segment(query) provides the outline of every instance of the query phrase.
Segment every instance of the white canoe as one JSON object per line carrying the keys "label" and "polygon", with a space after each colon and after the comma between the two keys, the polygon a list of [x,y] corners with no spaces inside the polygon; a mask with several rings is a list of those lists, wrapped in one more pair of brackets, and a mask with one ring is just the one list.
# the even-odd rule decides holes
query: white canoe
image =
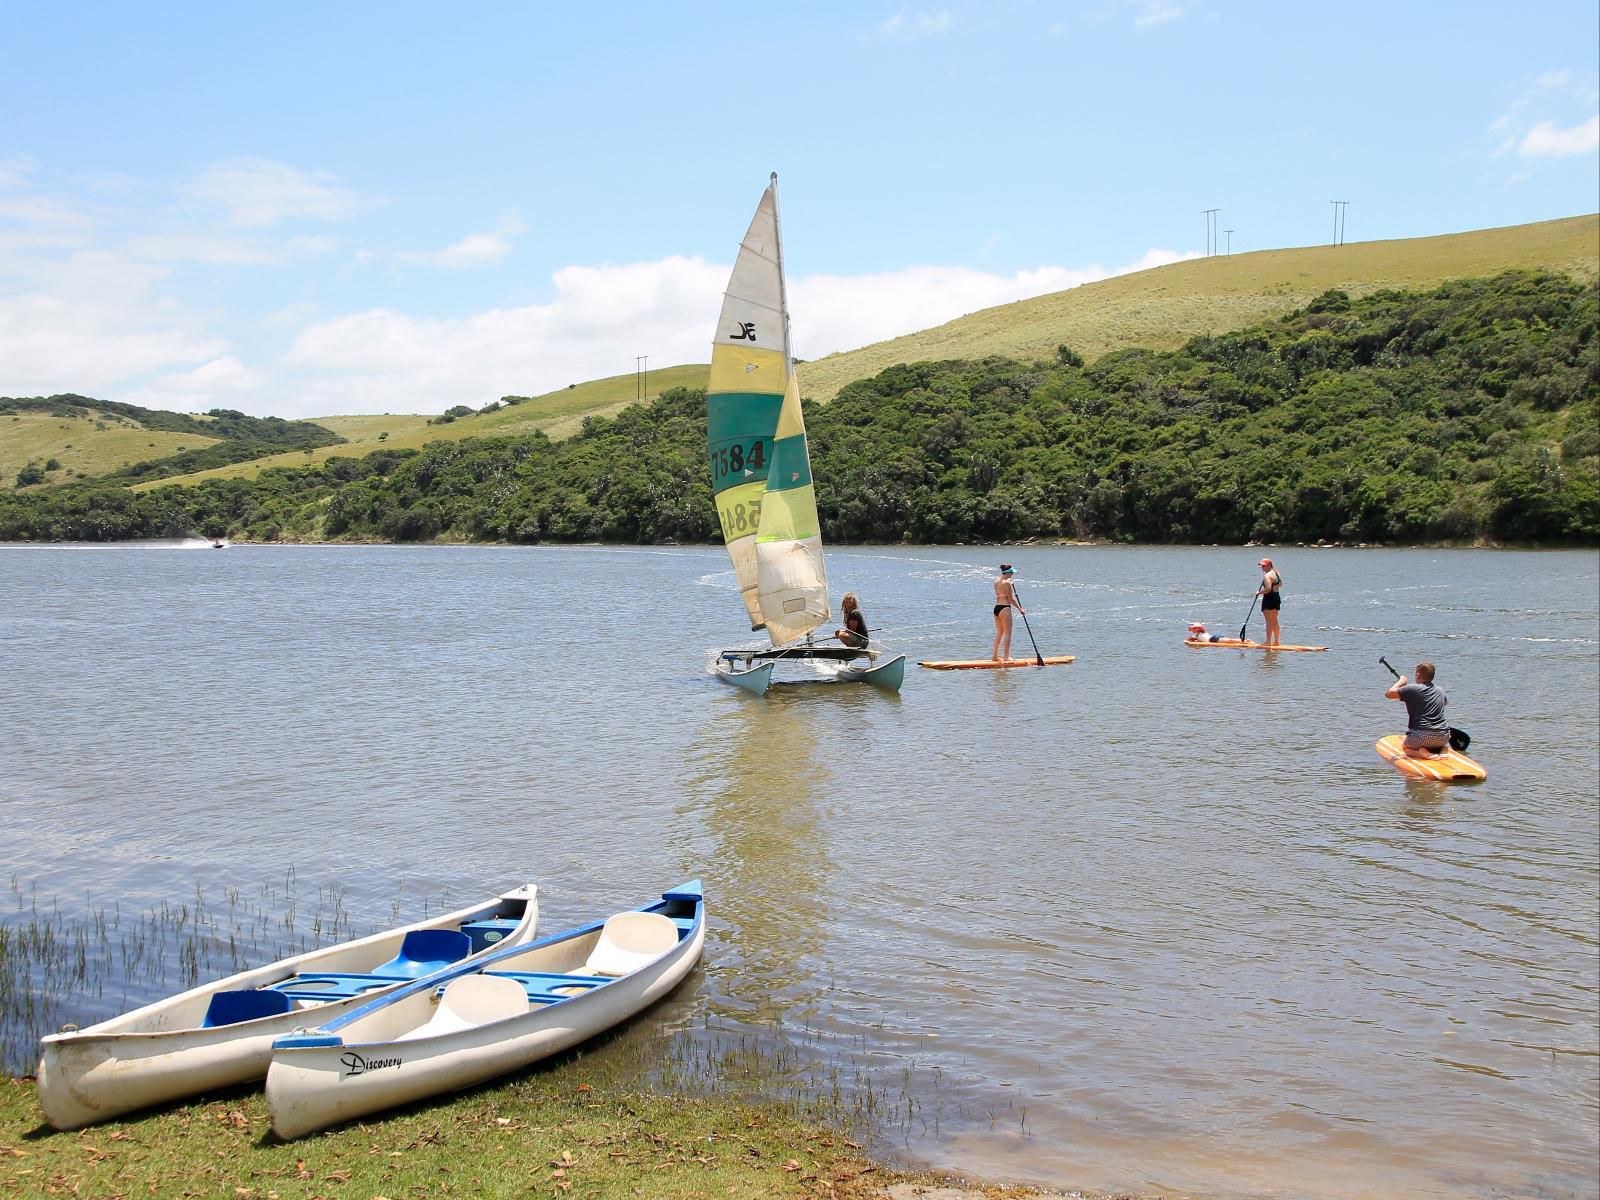
{"label": "white canoe", "polygon": [[[71,1130],[210,1089],[257,1080],[267,1072],[273,1040],[317,1020],[361,1007],[373,997],[445,964],[445,955],[464,962],[479,960],[508,944],[526,943],[537,933],[537,886],[529,884],[470,908],[285,959],[189,990],[80,1030],[65,1031],[42,1038],[37,1095],[46,1120],[56,1129]],[[407,934],[418,933],[409,944],[423,955],[407,950]]]}
{"label": "white canoe", "polygon": [[560,1052],[634,1016],[672,991],[700,959],[705,936],[702,886],[697,879],[664,893],[658,902],[493,954],[483,961],[447,969],[396,990],[315,1029],[277,1040],[264,1090],[274,1133],[286,1140],[430,1096],[466,1088]]}

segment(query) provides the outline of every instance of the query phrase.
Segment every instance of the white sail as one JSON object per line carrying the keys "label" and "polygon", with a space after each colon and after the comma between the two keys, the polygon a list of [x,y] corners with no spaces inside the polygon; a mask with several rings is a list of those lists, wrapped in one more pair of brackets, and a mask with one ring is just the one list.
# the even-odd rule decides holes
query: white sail
{"label": "white sail", "polygon": [[817,511],[799,392],[790,347],[775,174],[750,224],[731,275],[713,347],[708,400],[708,444],[716,502],[723,533],[753,628],[766,628],[775,646],[804,636],[830,617]]}

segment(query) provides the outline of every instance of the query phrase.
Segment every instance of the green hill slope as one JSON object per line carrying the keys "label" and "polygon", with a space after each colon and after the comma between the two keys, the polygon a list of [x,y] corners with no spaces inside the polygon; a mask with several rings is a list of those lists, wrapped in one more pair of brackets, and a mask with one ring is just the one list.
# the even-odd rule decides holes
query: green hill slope
{"label": "green hill slope", "polygon": [[[303,466],[322,462],[333,456],[358,458],[379,449],[393,450],[418,449],[430,442],[459,440],[471,437],[512,436],[542,432],[556,440],[574,433],[588,416],[610,416],[636,401],[637,381],[632,373],[591,381],[508,404],[442,424],[430,423],[437,419],[417,414],[339,416],[315,419],[315,423],[343,437],[346,444],[280,454],[161,481],[187,484],[222,478],[254,478],[265,468]],[[650,398],[678,387],[705,388],[710,367],[699,363],[650,371],[648,379]]]}
{"label": "green hill slope", "polygon": [[1066,344],[1091,362],[1110,351],[1129,348],[1175,349],[1193,337],[1239,329],[1295,310],[1329,289],[1342,289],[1355,299],[1382,289],[1427,289],[1451,278],[1491,276],[1508,269],[1549,269],[1588,282],[1600,275],[1600,213],[1548,222],[1424,238],[1254,252],[1186,261],[977,312],[937,327],[810,362],[801,368],[801,389],[807,399],[831,400],[844,385],[904,362],[998,356],[1028,361],[1054,358],[1057,345]]}
{"label": "green hill slope", "polygon": [[[1154,542],[1310,541],[1595,544],[1600,538],[1600,289],[1554,273],[1508,272],[1490,279],[1457,280],[1424,292],[1379,291],[1358,301],[1332,290],[1285,317],[1243,330],[1194,338],[1178,351],[1120,350],[1094,361],[958,360],[895,366],[812,409],[808,421],[821,524],[828,541],[943,543],[1065,537]],[[706,542],[718,537],[706,455],[705,391],[685,388],[588,422],[562,442],[540,434],[467,438],[232,479],[143,490],[86,483],[0,494],[0,540],[106,540],[197,531],[253,540]]]}

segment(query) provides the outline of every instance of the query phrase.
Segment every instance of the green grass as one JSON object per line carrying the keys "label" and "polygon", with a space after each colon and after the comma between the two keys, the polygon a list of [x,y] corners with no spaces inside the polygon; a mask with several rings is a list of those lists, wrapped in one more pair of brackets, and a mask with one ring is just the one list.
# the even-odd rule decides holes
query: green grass
{"label": "green grass", "polygon": [[1175,349],[1196,335],[1229,332],[1291,311],[1328,289],[1341,288],[1354,298],[1382,289],[1426,289],[1452,278],[1493,275],[1510,268],[1549,268],[1588,281],[1600,274],[1600,213],[1542,223],[1423,238],[1233,254],[1178,263],[976,312],[935,328],[820,359],[800,367],[801,392],[808,399],[829,400],[845,385],[900,363],[999,356],[1027,361],[1054,357],[1057,345],[1066,344],[1091,361],[1110,351],[1132,347]]}
{"label": "green grass", "polygon": [[[310,419],[347,439],[347,444],[285,453],[184,476],[139,485],[136,490],[175,483],[192,483],[211,478],[252,478],[269,466],[302,466],[335,456],[360,457],[382,448],[420,448],[429,442],[461,440],[469,437],[518,435],[541,431],[559,440],[577,430],[586,416],[611,416],[636,400],[636,376],[628,374],[583,383],[524,400],[491,413],[461,418],[445,425],[430,425],[428,415],[357,415]],[[674,387],[705,387],[710,367],[700,364],[650,370],[648,382],[650,398]]]}
{"label": "green grass", "polygon": [[[973,313],[941,326],[807,363],[800,368],[801,389],[808,399],[827,401],[845,384],[903,362],[997,355],[1025,360],[1053,357],[1058,344],[1067,344],[1090,360],[1125,347],[1176,348],[1195,335],[1233,330],[1289,312],[1330,288],[1342,288],[1355,297],[1385,288],[1429,288],[1449,278],[1490,275],[1512,268],[1550,268],[1590,281],[1600,274],[1600,214],[1540,223],[1424,238],[1242,253],[1179,263]],[[540,431],[557,440],[576,430],[587,415],[613,415],[635,400],[636,378],[629,373],[561,389],[488,414],[430,426],[426,415],[334,416],[315,420],[349,440],[346,445],[285,453],[176,479],[187,484],[208,478],[253,477],[264,467],[304,465],[336,455],[358,457],[382,447],[419,448],[427,442]],[[28,416],[0,425],[0,487],[10,487],[23,464],[55,457],[63,464],[48,482],[62,482],[69,467],[79,476],[99,475],[126,463],[156,457],[201,439],[83,421]],[[678,386],[704,387],[709,369],[703,364],[651,370],[650,395]]]}
{"label": "green grass", "polygon": [[585,1083],[584,1060],[292,1143],[279,1142],[272,1134],[262,1093],[234,1091],[190,1105],[67,1133],[53,1133],[39,1119],[31,1081],[0,1082],[0,1193],[11,1197],[96,1196],[317,1197],[490,1196],[655,1197],[668,1200],[715,1196],[780,1197],[831,1195],[843,1200],[877,1194],[898,1175],[876,1167],[843,1133],[795,1118],[776,1108],[718,1100],[680,1098]]}
{"label": "green grass", "polygon": [[128,464],[168,455],[183,449],[196,449],[216,441],[193,434],[148,430],[123,418],[105,413],[93,418],[55,416],[43,412],[0,414],[0,489],[14,489],[17,473],[31,461],[42,467],[52,458],[59,462],[59,468],[48,473],[44,487],[78,478],[100,476]]}

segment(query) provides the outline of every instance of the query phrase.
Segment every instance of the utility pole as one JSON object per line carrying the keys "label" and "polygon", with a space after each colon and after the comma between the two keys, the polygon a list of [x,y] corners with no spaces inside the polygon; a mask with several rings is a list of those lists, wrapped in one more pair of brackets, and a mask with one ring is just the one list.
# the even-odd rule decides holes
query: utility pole
{"label": "utility pole", "polygon": [[1206,253],[1208,257],[1215,254],[1217,242],[1216,233],[1216,214],[1221,210],[1217,208],[1202,210],[1207,220],[1207,246]]}
{"label": "utility pole", "polygon": [[638,355],[636,359],[636,400],[643,401],[647,393],[647,362],[649,355]]}
{"label": "utility pole", "polygon": [[1232,229],[1228,229],[1223,231],[1226,236],[1226,249],[1225,253],[1231,254],[1231,234],[1235,231]]}
{"label": "utility pole", "polygon": [[1344,244],[1345,210],[1349,204],[1349,200],[1334,200],[1329,202],[1334,206],[1334,234],[1332,244],[1336,246]]}

